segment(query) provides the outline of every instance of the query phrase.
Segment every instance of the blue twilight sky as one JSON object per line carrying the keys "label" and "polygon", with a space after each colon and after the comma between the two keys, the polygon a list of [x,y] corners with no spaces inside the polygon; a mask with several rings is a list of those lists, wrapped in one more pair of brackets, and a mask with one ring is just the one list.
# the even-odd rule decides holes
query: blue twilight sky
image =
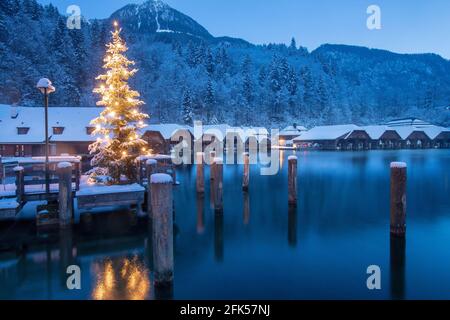
{"label": "blue twilight sky", "polygon": [[[206,28],[214,36],[229,36],[242,38],[256,44],[273,42],[280,43],[288,43],[293,35],[298,43],[312,50],[324,43],[346,44],[359,45],[405,53],[415,53],[434,52],[450,60],[450,0],[444,0],[164,0],[172,7],[190,16]],[[37,0],[43,4],[52,3],[58,7],[61,13],[65,13],[67,7],[72,4],[79,5],[83,15],[89,18],[104,18],[128,3],[141,3],[141,0]],[[382,30],[370,30],[366,27],[368,5],[377,4],[381,9]]]}

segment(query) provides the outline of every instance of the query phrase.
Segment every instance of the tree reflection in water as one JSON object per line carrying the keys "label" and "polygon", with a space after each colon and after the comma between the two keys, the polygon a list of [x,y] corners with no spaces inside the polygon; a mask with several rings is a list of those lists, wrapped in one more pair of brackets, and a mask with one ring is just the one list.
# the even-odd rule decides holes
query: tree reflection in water
{"label": "tree reflection in water", "polygon": [[96,275],[96,282],[92,294],[93,300],[143,300],[149,298],[150,290],[149,270],[145,267],[144,263],[136,256],[132,259],[127,258],[115,259],[106,259],[102,261],[93,263],[93,274]]}

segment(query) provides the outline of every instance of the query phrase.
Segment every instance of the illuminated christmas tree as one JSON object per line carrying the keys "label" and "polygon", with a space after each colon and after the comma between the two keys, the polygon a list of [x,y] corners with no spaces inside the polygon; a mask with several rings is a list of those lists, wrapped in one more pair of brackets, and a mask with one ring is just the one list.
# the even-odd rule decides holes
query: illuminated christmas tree
{"label": "illuminated christmas tree", "polygon": [[123,175],[130,180],[136,179],[135,161],[138,156],[148,152],[147,142],[142,139],[138,131],[146,126],[144,120],[150,117],[146,114],[139,111],[139,107],[145,103],[139,99],[139,93],[130,89],[127,82],[138,70],[129,68],[135,63],[127,59],[124,54],[128,49],[120,35],[121,31],[117,22],[114,22],[115,29],[112,33],[112,42],[107,45],[107,54],[105,58],[103,67],[108,72],[97,77],[103,84],[98,88],[94,89],[94,93],[100,94],[102,98],[97,105],[106,107],[97,118],[90,122],[96,127],[91,135],[102,136],[88,148],[94,156],[91,163],[94,168],[93,175],[108,175],[114,183],[118,183]]}

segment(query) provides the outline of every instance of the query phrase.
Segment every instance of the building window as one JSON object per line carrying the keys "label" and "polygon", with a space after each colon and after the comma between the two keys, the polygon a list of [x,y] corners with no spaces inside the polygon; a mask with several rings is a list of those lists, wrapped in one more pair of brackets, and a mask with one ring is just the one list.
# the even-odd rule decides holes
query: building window
{"label": "building window", "polygon": [[95,129],[95,127],[86,127],[86,133],[89,135],[91,135]]}
{"label": "building window", "polygon": [[24,135],[28,134],[30,128],[28,127],[18,127],[17,130],[17,134],[20,135]]}
{"label": "building window", "polygon": [[53,134],[55,135],[59,135],[63,134],[65,128],[63,127],[53,127]]}

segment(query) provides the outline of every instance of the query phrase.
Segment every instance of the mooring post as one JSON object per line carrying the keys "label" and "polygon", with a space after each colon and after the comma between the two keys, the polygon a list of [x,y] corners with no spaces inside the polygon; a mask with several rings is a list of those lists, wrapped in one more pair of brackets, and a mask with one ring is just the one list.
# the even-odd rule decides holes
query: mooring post
{"label": "mooring post", "polygon": [[244,225],[248,225],[250,221],[250,202],[249,193],[244,193],[243,204],[243,221]]}
{"label": "mooring post", "polygon": [[153,174],[151,177],[151,198],[153,218],[153,237],[152,241],[153,249],[154,273],[155,285],[170,285],[173,281],[174,260],[173,253],[173,180],[171,176],[167,174]]}
{"label": "mooring post", "polygon": [[204,174],[204,166],[203,162],[204,158],[204,153],[200,152],[199,151],[196,155],[196,181],[196,185],[197,193],[204,193],[205,189]]}
{"label": "mooring post", "polygon": [[405,237],[406,229],[406,198],[407,176],[407,164],[403,162],[392,162],[390,166],[391,170],[391,187],[390,185],[391,192],[390,215],[390,231],[391,235],[399,237]]}
{"label": "mooring post", "polygon": [[197,234],[203,234],[205,229],[204,216],[204,195],[202,194],[197,194],[196,198],[197,210]]}
{"label": "mooring post", "polygon": [[244,163],[243,182],[243,189],[244,191],[248,191],[249,187],[250,172],[249,169],[250,162],[249,153],[246,152],[243,154],[244,158]]}
{"label": "mooring post", "polygon": [[171,166],[171,171],[172,175],[173,185],[177,185],[176,171],[176,167],[173,163]]}
{"label": "mooring post", "polygon": [[60,162],[57,166],[57,170],[59,182],[58,207],[59,211],[59,223],[61,228],[69,227],[71,223],[73,212],[72,189],[72,164],[68,162]]}
{"label": "mooring post", "polygon": [[213,211],[214,210],[215,196],[215,183],[214,185],[216,170],[217,172],[216,166],[217,168],[216,162],[215,164],[214,159],[211,159],[210,166],[210,207]]}
{"label": "mooring post", "polygon": [[151,175],[155,173],[156,172],[157,162],[155,159],[148,159],[146,162],[146,166],[147,186],[147,213],[149,218],[151,219],[152,218],[152,214],[151,193]]}
{"label": "mooring post", "polygon": [[218,213],[222,213],[223,211],[223,162],[222,158],[215,157],[213,161],[214,165],[215,165],[214,174],[213,189],[214,187],[214,210]]}
{"label": "mooring post", "polygon": [[80,189],[81,170],[81,162],[75,162],[75,185],[76,191],[79,191]]}
{"label": "mooring post", "polygon": [[211,181],[214,180],[214,171],[215,167],[214,163],[215,155],[216,154],[215,151],[211,151],[210,154],[209,165],[210,163],[210,179]]}
{"label": "mooring post", "polygon": [[288,204],[292,206],[296,206],[297,204],[297,157],[295,156],[289,156],[288,161]]}
{"label": "mooring post", "polygon": [[24,168],[20,166],[16,166],[13,170],[14,170],[16,177],[16,194],[17,200],[20,204],[24,201],[25,193],[25,189],[24,172]]}
{"label": "mooring post", "polygon": [[143,185],[143,181],[144,177],[143,176],[143,169],[142,160],[139,156],[135,161],[136,161],[136,165],[137,181],[140,185]]}

